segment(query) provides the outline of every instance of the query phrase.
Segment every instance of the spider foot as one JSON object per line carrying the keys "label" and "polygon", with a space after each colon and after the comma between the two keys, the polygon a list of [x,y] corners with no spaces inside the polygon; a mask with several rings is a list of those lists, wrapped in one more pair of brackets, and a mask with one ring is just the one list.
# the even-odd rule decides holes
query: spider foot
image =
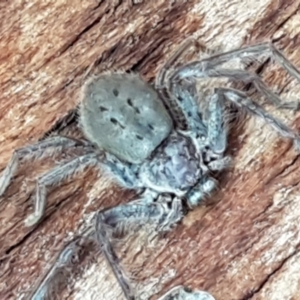
{"label": "spider foot", "polygon": [[157,300],[215,300],[215,299],[212,295],[207,292],[203,291],[197,291],[199,290],[194,291],[182,286],[179,286],[175,287],[169,291],[164,295]]}
{"label": "spider foot", "polygon": [[300,138],[295,138],[293,143],[295,148],[297,152],[300,152]]}
{"label": "spider foot", "polygon": [[24,224],[26,227],[30,227],[37,224],[40,220],[41,219],[41,215],[39,214],[33,213],[31,214],[25,219]]}

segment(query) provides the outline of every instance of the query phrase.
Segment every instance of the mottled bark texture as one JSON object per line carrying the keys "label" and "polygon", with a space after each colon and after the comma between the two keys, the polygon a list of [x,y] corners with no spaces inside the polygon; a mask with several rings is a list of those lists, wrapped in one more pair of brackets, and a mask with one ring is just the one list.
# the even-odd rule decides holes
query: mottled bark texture
{"label": "mottled bark texture", "polygon": [[[243,45],[272,40],[296,66],[300,67],[300,25],[299,0],[270,0],[248,1],[233,0],[149,1],[103,1],[89,0],[23,1],[11,0],[0,3],[0,133],[0,169],[4,168],[14,149],[36,141],[42,137],[79,102],[81,88],[91,65],[91,74],[109,70],[133,70],[152,82],[166,57],[187,37],[193,35],[206,44],[210,49],[229,50]],[[201,207],[192,212],[171,233],[146,241],[144,232],[134,234],[116,247],[122,264],[136,287],[145,298],[155,299],[170,288],[179,284],[209,291],[218,299],[226,300],[239,299],[300,299],[300,232],[300,191],[299,186],[300,162],[291,142],[280,138],[267,125],[253,117],[247,119],[231,134],[229,152],[234,158],[234,167],[220,177],[220,189],[212,197],[213,204]],[[0,203],[0,299],[26,299],[31,289],[50,266],[58,252],[92,211],[130,201],[134,195],[119,188],[104,176],[97,178],[95,171],[89,170],[64,183],[49,193],[46,218],[35,228],[25,228],[22,221],[32,209],[31,195],[37,175],[50,168],[61,156],[23,165]],[[91,257],[76,277],[72,277],[67,289],[57,291],[60,299],[122,299],[122,292],[100,253],[93,251]],[[300,98],[300,85],[275,64],[263,63],[262,68],[257,68],[268,85],[285,99],[295,100]],[[279,111],[266,105],[272,112],[294,128],[300,130],[299,113]],[[72,124],[64,130],[68,133],[76,135],[78,130]]]}

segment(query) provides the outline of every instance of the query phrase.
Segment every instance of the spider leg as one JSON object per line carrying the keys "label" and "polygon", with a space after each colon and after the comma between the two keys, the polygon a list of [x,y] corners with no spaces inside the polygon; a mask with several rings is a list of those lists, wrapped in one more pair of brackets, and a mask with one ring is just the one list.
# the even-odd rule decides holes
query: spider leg
{"label": "spider leg", "polygon": [[277,95],[272,92],[256,74],[252,74],[246,71],[239,70],[217,69],[218,66],[233,59],[259,55],[266,53],[269,53],[288,73],[299,81],[300,81],[300,72],[273,44],[269,43],[257,44],[259,45],[250,46],[215,55],[208,58],[192,62],[181,67],[174,71],[169,80],[169,88],[173,83],[183,79],[192,78],[223,77],[227,77],[233,80],[253,83],[258,90],[265,96],[276,106],[281,108],[299,110],[299,102],[283,102]]}
{"label": "spider leg", "polygon": [[192,291],[188,289],[183,286],[176,286],[170,290],[165,294],[157,300],[216,300],[213,296],[206,292],[197,290],[196,291]]}
{"label": "spider leg", "polygon": [[212,178],[207,176],[203,176],[197,184],[188,192],[186,196],[188,205],[192,208],[197,206],[197,205],[214,191],[217,185],[215,180]]}
{"label": "spider leg", "polygon": [[173,225],[180,221],[183,216],[182,211],[182,205],[181,200],[177,198],[174,198],[170,206],[164,197],[155,203],[151,195],[146,193],[143,198],[132,202],[126,205],[122,205],[106,210],[99,212],[96,222],[96,238],[108,263],[112,269],[114,274],[122,288],[126,299],[131,300],[135,299],[135,293],[128,279],[120,265],[116,254],[112,247],[109,237],[109,232],[113,231],[117,231],[121,228],[128,229],[130,226],[146,224],[148,223],[157,225],[157,231],[168,230]]}
{"label": "spider leg", "polygon": [[28,216],[25,220],[25,226],[29,227],[34,225],[38,223],[42,217],[45,211],[47,191],[47,187],[55,185],[69,176],[73,175],[76,171],[80,171],[86,167],[96,165],[99,163],[96,153],[90,153],[78,157],[74,159],[63,165],[55,167],[50,171],[38,178],[36,185],[36,195],[34,205],[34,212]]}
{"label": "spider leg", "polygon": [[213,96],[210,100],[208,107],[208,117],[206,121],[207,125],[207,139],[206,144],[214,153],[219,154],[223,154],[227,147],[227,140],[228,130],[225,118],[226,113],[225,112],[224,102],[219,95],[219,97]]}
{"label": "spider leg", "polygon": [[228,132],[229,131],[228,124],[227,115],[224,104],[224,96],[220,95],[213,95],[210,100],[207,113],[208,115],[206,120],[204,120],[207,126],[207,136],[203,138],[198,138],[197,140],[198,144],[203,144],[206,148],[200,152],[205,153],[208,168],[212,171],[221,171],[231,166],[232,160],[230,156],[224,156],[224,152],[227,150]]}
{"label": "spider leg", "polygon": [[[60,165],[54,168],[50,171],[44,174],[37,179],[36,188],[36,196],[34,202],[34,213],[30,214],[25,220],[25,226],[29,227],[38,223],[42,217],[45,211],[47,194],[47,187],[56,185],[63,180],[68,177],[79,171],[81,171],[88,166],[97,166],[108,170],[115,175],[121,184],[128,188],[137,188],[137,182],[136,177],[132,169],[133,167],[121,162],[117,158],[110,154],[108,154],[100,161],[96,153],[88,153],[72,160],[63,165]],[[7,170],[12,170],[11,166],[15,165],[16,158],[13,157],[10,164],[8,165]],[[72,140],[66,139],[66,141],[70,147]],[[45,141],[44,147],[45,149],[45,144],[49,145],[48,141]],[[58,137],[58,141],[61,142],[61,137]],[[57,142],[54,138],[53,143]],[[40,147],[40,142],[37,146]],[[28,147],[24,149],[27,151]],[[33,144],[32,148],[35,149]]]}
{"label": "spider leg", "polygon": [[15,150],[11,158],[0,179],[0,196],[2,196],[6,190],[10,183],[17,170],[19,163],[21,159],[25,160],[41,158],[42,157],[49,156],[55,152],[61,151],[62,149],[82,146],[86,146],[83,142],[73,139],[61,136],[55,136],[31,145]]}
{"label": "spider leg", "polygon": [[179,59],[179,58],[183,56],[185,52],[186,52],[192,47],[194,47],[197,51],[201,50],[205,52],[207,51],[207,49],[204,44],[200,43],[200,42],[193,38],[188,38],[180,45],[172,55],[166,62],[160,70],[155,82],[155,87],[159,89],[160,88],[164,88],[168,78],[167,76],[169,71],[171,70],[174,65]]}
{"label": "spider leg", "polygon": [[[192,131],[197,132],[199,136],[204,137],[208,135],[207,125],[203,119],[202,115],[199,111],[196,99],[195,98],[197,95],[196,86],[193,84],[189,84],[175,83],[172,88],[173,89],[168,91],[168,95],[169,99],[175,99],[185,118],[188,124],[188,126]],[[216,112],[215,115],[216,117]]]}
{"label": "spider leg", "polygon": [[114,178],[116,178],[120,184],[126,188],[131,189],[137,189],[141,187],[136,174],[137,174],[138,170],[137,171],[138,166],[134,165],[121,161],[115,156],[109,153],[106,153],[106,157],[102,159],[102,168],[109,171],[109,172],[114,174]]}
{"label": "spider leg", "polygon": [[[205,120],[201,118],[195,98],[197,96],[197,92],[190,93],[186,86],[176,82],[172,85],[172,89],[170,91],[170,95],[178,99],[182,109],[187,116],[187,121],[193,136],[196,140],[196,144],[201,151],[207,146],[216,154],[223,154],[227,147],[227,138],[228,132],[224,102],[219,96],[213,96],[208,104],[207,116]],[[196,85],[192,84],[193,88]]]}
{"label": "spider leg", "polygon": [[54,263],[48,272],[44,275],[40,281],[31,293],[29,299],[33,300],[37,300],[52,299],[58,287],[58,284],[61,284],[64,276],[67,276],[69,272],[72,268],[72,266],[77,265],[81,261],[83,257],[85,252],[84,250],[90,242],[94,242],[94,231],[89,228],[79,237],[77,237],[70,241],[58,255],[56,258]]}
{"label": "spider leg", "polygon": [[128,299],[134,299],[134,292],[126,275],[119,264],[118,258],[113,249],[109,240],[109,231],[120,229],[120,226],[130,226],[134,224],[138,224],[153,223],[157,224],[158,230],[167,230],[182,218],[182,209],[181,202],[177,197],[172,203],[171,208],[165,200],[161,198],[158,202],[153,202],[154,194],[145,192],[144,197],[128,204],[104,210],[99,212],[96,221],[96,232],[90,228],[84,232],[83,236],[76,238],[72,241],[61,251],[52,267],[42,279],[35,290],[31,293],[30,300],[37,300],[48,299],[53,291],[57,289],[57,284],[60,283],[61,277],[65,276],[69,269],[78,262],[83,254],[83,250],[87,243],[96,239],[99,243],[105,257],[112,268],[115,275],[125,294]]}
{"label": "spider leg", "polygon": [[[231,164],[231,159],[229,156],[223,157],[225,151],[227,147],[228,126],[227,116],[223,100],[221,95],[214,95],[208,104],[207,115],[206,119],[201,119],[195,99],[197,92],[190,93],[186,87],[179,83],[174,83],[170,95],[175,97],[180,102],[182,110],[188,117],[187,119],[189,127],[191,131],[188,135],[193,139],[196,147],[201,154],[205,152],[207,164],[210,170],[215,171],[220,171],[230,166]],[[211,157],[214,161],[209,161]],[[192,88],[196,85],[192,84]]]}
{"label": "spider leg", "polygon": [[[169,72],[171,71],[177,61],[192,47],[193,47],[197,50],[207,51],[206,47],[193,38],[187,38],[182,44],[166,62],[160,70],[155,82],[155,88],[158,92],[166,107],[167,107],[173,118],[177,124],[184,123],[184,119],[191,118],[191,121],[195,119],[195,123],[201,123],[197,125],[204,127],[200,118],[199,117],[197,107],[193,98],[194,91],[183,90],[184,95],[182,95],[181,99],[170,97],[169,93],[167,89],[168,77]],[[195,89],[191,85],[190,88]],[[195,125],[193,123],[188,125]],[[183,99],[183,101],[180,100]]]}
{"label": "spider leg", "polygon": [[[192,46],[197,49],[200,49],[207,52],[207,48],[194,39],[187,39],[169,59],[162,68],[156,80],[156,89],[160,91],[163,97],[172,101],[176,101],[177,105],[183,113],[190,129],[192,130],[194,135],[196,135],[196,143],[200,152],[204,147],[209,145],[213,152],[219,154],[225,151],[227,144],[227,129],[224,120],[224,104],[217,96],[209,103],[208,114],[208,119],[206,123],[199,111],[196,99],[197,95],[196,87],[194,83],[186,82],[175,82],[167,91],[165,87],[170,87],[169,79],[167,75],[171,68],[188,49]],[[219,166],[212,166],[216,170],[221,168],[219,163]]]}
{"label": "spider leg", "polygon": [[272,126],[281,136],[294,140],[295,147],[300,150],[300,136],[296,133],[286,125],[281,122],[276,118],[271,115],[266,111],[259,105],[253,101],[248,97],[246,93],[234,89],[226,88],[217,88],[215,90],[217,95],[219,95],[222,99],[226,99],[231,101],[235,103],[236,105],[245,109],[249,112],[260,117],[265,120],[265,122]]}

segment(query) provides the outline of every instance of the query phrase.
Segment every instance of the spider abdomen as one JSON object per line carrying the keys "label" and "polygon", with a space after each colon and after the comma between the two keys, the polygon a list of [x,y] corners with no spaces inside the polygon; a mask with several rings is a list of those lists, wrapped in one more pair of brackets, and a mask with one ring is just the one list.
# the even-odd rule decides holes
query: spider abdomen
{"label": "spider abdomen", "polygon": [[128,162],[137,164],[143,162],[154,150],[169,134],[173,127],[173,122],[157,93],[149,84],[145,82],[138,76],[134,74],[124,74],[116,73],[114,74],[103,74],[91,80],[87,83],[83,93],[83,99],[80,110],[80,119],[83,130],[88,139],[94,143],[100,148],[109,152],[121,159]]}

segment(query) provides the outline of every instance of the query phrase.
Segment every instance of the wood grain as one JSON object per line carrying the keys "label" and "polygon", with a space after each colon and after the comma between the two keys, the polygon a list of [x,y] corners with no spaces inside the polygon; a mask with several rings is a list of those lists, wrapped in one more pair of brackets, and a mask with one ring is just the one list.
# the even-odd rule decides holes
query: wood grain
{"label": "wood grain", "polygon": [[[209,48],[223,51],[258,42],[271,40],[300,69],[299,0],[280,0],[240,1],[236,0],[186,1],[126,1],[64,0],[32,2],[13,0],[0,4],[0,166],[4,168],[13,150],[40,139],[80,101],[80,91],[90,67],[90,73],[119,70],[139,72],[146,80],[152,81],[166,58],[186,37],[193,36],[205,43]],[[234,157],[234,166],[220,177],[220,189],[212,197],[213,204],[200,207],[192,212],[170,234],[146,240],[144,230],[131,235],[116,247],[121,262],[143,299],[155,299],[175,285],[181,284],[197,289],[207,290],[220,300],[279,299],[300,299],[299,245],[300,197],[299,183],[300,169],[299,155],[293,148],[291,142],[281,138],[259,119],[248,117],[231,133],[228,153]],[[110,179],[88,170],[49,192],[46,216],[43,222],[35,228],[24,228],[23,221],[33,208],[31,196],[36,177],[50,168],[62,157],[58,154],[54,158],[23,164],[18,174],[0,202],[0,299],[27,299],[30,291],[50,266],[60,249],[90,217],[93,211],[130,201],[134,198],[133,193],[119,189]],[[67,289],[57,291],[58,299],[122,299],[122,292],[100,253],[92,251],[92,258],[82,267],[79,275],[71,278]],[[284,99],[295,100],[300,99],[300,85],[276,65],[263,63],[262,76],[265,82]],[[300,126],[299,114],[275,109],[266,104],[266,108],[297,130]],[[64,132],[75,136],[79,134],[75,125],[71,124]],[[264,102],[256,93],[254,97]]]}

